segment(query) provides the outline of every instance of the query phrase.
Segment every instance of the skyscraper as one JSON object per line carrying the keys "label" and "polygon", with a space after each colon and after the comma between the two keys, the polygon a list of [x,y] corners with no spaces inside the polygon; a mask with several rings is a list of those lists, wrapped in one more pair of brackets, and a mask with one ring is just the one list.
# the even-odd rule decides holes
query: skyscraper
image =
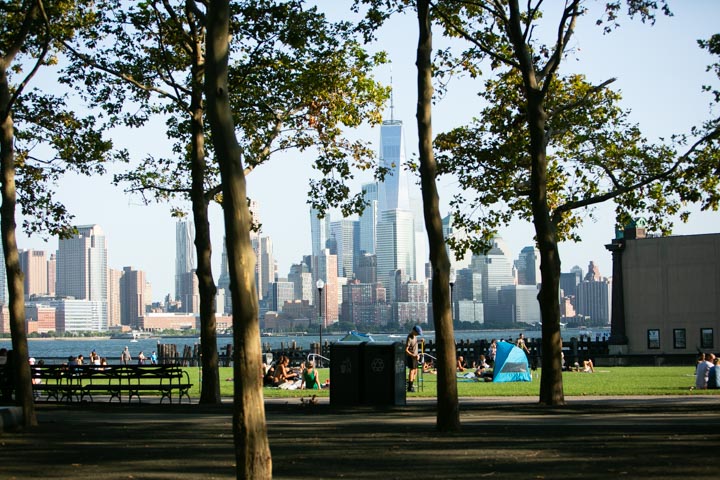
{"label": "skyscraper", "polygon": [[378,187],[378,210],[381,213],[388,210],[410,210],[408,183],[407,173],[404,169],[406,162],[404,132],[402,121],[390,119],[392,120],[382,122],[380,142],[380,165],[388,170],[383,180]]}
{"label": "skyscraper", "polygon": [[46,252],[38,250],[24,250],[19,252],[21,269],[24,274],[24,293],[26,299],[33,295],[48,295],[47,263]]}
{"label": "skyscraper", "polygon": [[313,270],[315,281],[323,279],[324,285],[322,292],[322,298],[318,298],[317,288],[315,291],[315,306],[322,304],[322,321],[324,326],[327,326],[338,321],[339,313],[339,304],[338,299],[339,293],[337,273],[337,256],[330,254],[329,249],[325,249],[320,252],[320,255],[313,257]]}
{"label": "skyscraper", "polygon": [[503,240],[499,237],[495,237],[492,242],[492,247],[486,254],[473,256],[472,261],[472,270],[481,274],[482,286],[482,298],[484,306],[485,321],[491,323],[496,321],[503,322],[510,321],[506,318],[497,318],[501,316],[505,317],[507,312],[501,308],[498,308],[499,304],[498,294],[502,286],[515,285],[515,279],[513,273],[513,267],[508,254],[509,250]]}
{"label": "skyscraper", "polygon": [[195,260],[194,237],[194,227],[192,221],[185,219],[180,219],[176,225],[176,241],[175,298],[179,301],[181,292],[180,287],[183,275],[190,272],[196,268]]}
{"label": "skyscraper", "polygon": [[541,283],[540,270],[540,257],[538,249],[533,246],[526,246],[521,251],[518,258],[515,262],[515,266],[517,270],[519,285],[536,285]]}
{"label": "skyscraper", "polygon": [[145,307],[146,303],[145,294],[146,285],[145,272],[136,270],[131,267],[124,267],[120,283],[121,324],[130,326],[133,328],[138,328],[139,320],[145,313]]}
{"label": "skyscraper", "polygon": [[292,282],[294,286],[294,294],[293,296],[295,300],[307,300],[311,305],[313,301],[313,292],[315,287],[312,282],[312,274],[308,266],[303,262],[291,265],[290,271],[288,275],[288,281]]}
{"label": "skyscraper", "polygon": [[[377,263],[377,281],[382,283],[390,294],[394,289],[392,283],[394,279],[395,271],[400,270],[411,279],[416,278],[415,273],[416,266],[414,245],[415,233],[412,212],[398,209],[383,211],[377,229],[376,259]],[[389,295],[389,300],[394,302],[394,296]]]}
{"label": "skyscraper", "polygon": [[108,284],[107,245],[104,233],[99,225],[77,226],[77,236],[67,239],[60,239],[56,259],[57,280],[56,287],[56,293],[58,297],[71,297],[78,300],[98,301],[100,330],[108,329]]}
{"label": "skyscraper", "polygon": [[362,184],[363,198],[366,204],[365,208],[359,219],[359,249],[369,254],[374,254],[376,246],[376,227],[378,219],[378,183],[368,183],[363,185]]}
{"label": "skyscraper", "polygon": [[330,219],[328,215],[322,218],[318,217],[319,212],[314,209],[310,209],[311,231],[311,236],[312,256],[315,257],[321,254],[319,253],[326,248],[326,243],[330,236]]}
{"label": "skyscraper", "polygon": [[358,241],[359,226],[359,222],[347,219],[331,222],[331,236],[335,239],[335,243],[337,248],[338,264],[338,276],[349,278],[353,278],[355,266]]}

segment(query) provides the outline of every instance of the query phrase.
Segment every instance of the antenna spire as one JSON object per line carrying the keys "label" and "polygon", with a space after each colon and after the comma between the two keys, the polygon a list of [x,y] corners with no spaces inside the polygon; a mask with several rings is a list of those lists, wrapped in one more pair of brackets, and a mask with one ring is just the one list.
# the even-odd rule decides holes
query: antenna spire
{"label": "antenna spire", "polygon": [[390,104],[391,116],[390,120],[394,122],[394,98],[393,85],[392,64],[390,66],[390,85],[391,89],[390,96]]}

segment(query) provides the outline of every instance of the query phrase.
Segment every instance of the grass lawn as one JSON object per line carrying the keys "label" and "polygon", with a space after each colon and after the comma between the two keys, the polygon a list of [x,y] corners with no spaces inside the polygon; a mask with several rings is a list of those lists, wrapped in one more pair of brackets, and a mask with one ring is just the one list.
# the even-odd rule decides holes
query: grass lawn
{"label": "grass lawn", "polygon": [[[661,395],[720,394],[720,390],[706,390],[702,391],[690,390],[694,383],[694,366],[684,367],[597,367],[595,373],[567,372],[563,374],[564,395],[569,396],[584,396]],[[458,393],[460,397],[483,396],[538,396],[541,371],[533,372],[533,382],[494,383],[490,382],[478,382],[462,378],[458,378]],[[329,397],[329,391],[283,390],[275,388],[264,388],[265,398],[301,397],[316,394],[321,397]],[[436,376],[431,374],[423,374],[423,389],[415,393],[407,393],[408,397],[436,397]],[[220,367],[221,396],[230,398],[233,394],[232,368]],[[200,390],[198,378],[199,368],[186,368],[194,385],[190,392],[191,398],[199,398]],[[320,369],[319,375],[322,382],[329,376],[329,369]]]}

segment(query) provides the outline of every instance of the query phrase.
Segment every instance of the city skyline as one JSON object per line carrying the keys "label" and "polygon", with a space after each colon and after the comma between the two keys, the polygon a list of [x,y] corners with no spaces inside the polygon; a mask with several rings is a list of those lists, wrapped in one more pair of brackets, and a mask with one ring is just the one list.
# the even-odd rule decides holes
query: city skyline
{"label": "city skyline", "polygon": [[[695,39],[710,37],[716,27],[712,20],[720,11],[718,2],[699,1],[673,5],[674,18],[659,17],[654,27],[627,21],[618,31],[606,36],[587,19],[577,30],[577,58],[565,64],[568,69],[587,74],[592,81],[600,82],[610,77],[618,77],[612,88],[622,90],[625,106],[633,109],[632,117],[650,138],[666,137],[686,130],[707,116],[708,97],[700,94],[700,86],[714,81],[704,70],[712,60],[697,47]],[[167,204],[144,206],[140,200],[111,185],[111,175],[126,166],[115,165],[106,177],[82,178],[70,175],[61,180],[58,197],[76,217],[75,225],[100,224],[105,232],[108,243],[108,262],[114,269],[129,266],[146,272],[156,301],[174,292],[175,270],[175,221]],[[248,194],[259,202],[264,234],[272,238],[280,276],[286,277],[291,265],[302,261],[302,255],[311,253],[311,237],[306,200],[307,180],[318,175],[310,168],[307,154],[299,162],[297,154],[287,153],[258,168],[248,178]],[[391,59],[394,109],[393,119],[404,121],[408,157],[417,157],[417,135],[415,128],[415,43],[406,39],[416,37],[416,21],[411,14],[394,19],[380,33],[377,48],[387,49]],[[608,204],[598,207],[598,220],[580,230],[582,244],[560,244],[560,254],[564,273],[576,264],[584,269],[591,260],[598,264],[604,276],[610,276],[611,256],[603,247],[614,237],[613,206]],[[438,133],[468,121],[478,110],[474,92],[479,88],[476,81],[462,79],[453,84],[445,97],[437,103],[433,112],[434,131]],[[163,134],[163,120],[159,119],[143,131],[118,131],[115,140],[129,148],[132,158],[148,155],[165,156],[169,150]],[[532,245],[533,230],[530,224],[517,222],[509,228],[500,230],[499,234],[508,244],[514,260],[523,247]],[[219,279],[223,236],[223,220],[220,208],[213,204],[210,211],[214,278]],[[696,234],[718,232],[718,214],[710,212],[692,216],[689,225],[677,224],[676,234]],[[29,237],[18,229],[18,248],[57,251],[57,238],[45,244],[37,233]],[[453,179],[442,178],[438,180],[445,215],[450,197],[457,189]],[[363,127],[353,134],[372,143],[379,153],[380,128]],[[390,66],[377,72],[377,79],[389,84]],[[354,191],[372,179],[360,174]],[[189,212],[189,203],[176,204]],[[607,53],[625,51],[621,57]],[[676,72],[668,77],[668,67]]]}

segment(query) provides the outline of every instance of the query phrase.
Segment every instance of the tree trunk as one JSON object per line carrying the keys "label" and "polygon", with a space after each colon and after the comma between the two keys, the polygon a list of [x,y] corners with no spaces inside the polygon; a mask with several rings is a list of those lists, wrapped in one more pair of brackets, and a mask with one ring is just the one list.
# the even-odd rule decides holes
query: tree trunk
{"label": "tree trunk", "polygon": [[[217,342],[215,297],[217,292],[212,273],[211,259],[212,253],[208,208],[209,202],[205,195],[206,161],[204,148],[203,99],[202,68],[203,58],[196,58],[193,67],[193,87],[191,103],[191,174],[192,178],[191,197],[195,230],[195,244],[197,256],[197,264],[196,273],[199,285],[202,377],[200,403],[205,404],[221,404]],[[202,55],[202,48],[197,48],[198,55]]]}
{"label": "tree trunk", "polygon": [[13,138],[13,121],[9,110],[10,94],[7,72],[4,67],[0,71],[0,111],[6,114],[0,121],[0,175],[2,204],[0,208],[0,231],[5,259],[9,297],[9,308],[13,358],[13,372],[16,403],[23,408],[23,426],[36,426],[37,422],[34,405],[30,367],[28,361],[28,347],[25,323],[23,274],[20,267],[19,255],[16,240],[16,224],[15,220],[16,198],[15,172]]}
{"label": "tree trunk", "polygon": [[559,286],[561,264],[558,250],[556,228],[550,217],[547,195],[547,162],[545,136],[546,114],[544,110],[542,95],[537,89],[528,88],[526,93],[528,101],[528,119],[531,148],[531,201],[536,237],[540,254],[541,286],[538,296],[542,321],[542,369],[539,402],[546,405],[564,405],[561,360],[562,342],[560,332]]}
{"label": "tree trunk", "polygon": [[438,364],[437,387],[437,429],[446,432],[458,431],[460,427],[458,394],[455,370],[456,358],[450,299],[449,279],[450,265],[442,229],[442,221],[439,209],[439,198],[435,179],[437,170],[432,147],[432,66],[431,62],[432,46],[432,39],[428,0],[417,0],[419,32],[416,64],[418,73],[418,97],[416,114],[418,127],[421,182],[425,223],[429,241],[430,257],[432,268],[432,298],[433,312],[436,334]]}
{"label": "tree trunk", "polygon": [[272,462],[268,439],[262,391],[260,335],[258,317],[258,300],[254,276],[255,257],[250,240],[251,218],[246,196],[246,187],[239,146],[235,134],[228,94],[228,72],[230,7],[228,0],[216,0],[209,3],[207,18],[207,45],[206,90],[207,106],[215,151],[220,166],[223,189],[223,205],[233,308],[234,350],[234,397],[233,428],[237,466],[236,475],[238,479],[270,479],[272,475]]}

